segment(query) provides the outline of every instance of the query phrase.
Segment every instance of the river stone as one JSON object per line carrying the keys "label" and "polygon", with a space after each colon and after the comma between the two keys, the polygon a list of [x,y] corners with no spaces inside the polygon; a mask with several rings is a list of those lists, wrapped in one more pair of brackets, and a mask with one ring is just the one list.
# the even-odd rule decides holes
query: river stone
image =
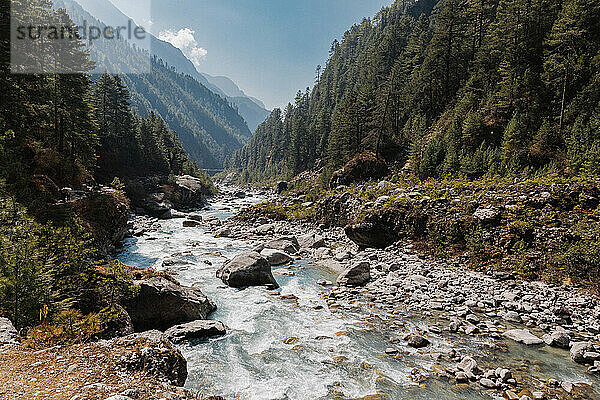
{"label": "river stone", "polygon": [[255,233],[261,235],[266,235],[274,231],[275,227],[275,225],[273,224],[262,224],[255,229]]}
{"label": "river stone", "polygon": [[197,227],[201,225],[202,224],[198,221],[194,220],[187,220],[183,221],[183,227]]}
{"label": "river stone", "polygon": [[6,318],[0,318],[0,344],[18,344],[18,338],[19,336],[17,331],[11,322],[11,321]]}
{"label": "river stone", "polygon": [[429,345],[429,341],[425,338],[423,336],[417,335],[411,335],[408,340],[408,344],[410,347],[417,348],[421,348],[425,347]]}
{"label": "river stone", "polygon": [[461,371],[458,371],[455,376],[457,381],[457,382],[462,383],[468,382],[469,380],[469,379],[466,373]]}
{"label": "river stone", "polygon": [[139,286],[138,294],[126,304],[126,309],[131,318],[135,331],[143,331],[153,329],[165,330],[175,325],[200,319],[204,320],[216,309],[216,305],[197,288],[183,286],[172,280],[167,279],[161,276],[156,276],[146,279],[134,281],[135,285]]}
{"label": "river stone", "polygon": [[591,364],[599,360],[600,360],[600,353],[593,351],[589,351],[591,352],[585,352],[583,356],[585,362]]}
{"label": "river stone", "polygon": [[149,216],[161,219],[172,219],[172,205],[167,199],[165,193],[152,193],[145,198],[143,202],[143,206],[144,210]]}
{"label": "river stone", "polygon": [[498,368],[496,372],[496,374],[500,379],[502,382],[506,382],[511,379],[513,378],[512,373],[509,369],[503,368]]}
{"label": "river stone", "polygon": [[513,329],[505,332],[503,335],[505,337],[520,343],[527,345],[538,345],[544,343],[542,339],[532,334],[529,330],[525,329]]}
{"label": "river stone", "polygon": [[304,235],[298,237],[298,242],[301,248],[320,248],[325,246],[325,240],[322,236],[312,233]]}
{"label": "river stone", "polygon": [[572,342],[570,352],[571,359],[575,362],[581,364],[585,364],[586,360],[584,356],[586,353],[594,351],[594,347],[592,343],[588,341],[589,342]]}
{"label": "river stone", "polygon": [[359,224],[346,226],[345,232],[349,239],[356,243],[359,247],[366,248],[384,248],[394,243],[398,240],[398,236],[388,226],[378,222],[367,222]]}
{"label": "river stone", "polygon": [[479,368],[477,362],[471,357],[465,356],[458,365],[457,367],[459,370],[464,372],[468,374],[477,375],[479,371]]}
{"label": "river stone", "polygon": [[215,235],[216,238],[227,238],[231,237],[232,233],[231,229],[225,227],[218,230]]}
{"label": "river stone", "polygon": [[226,334],[226,327],[222,322],[210,320],[199,320],[172,327],[165,332],[165,336],[174,343],[180,343],[186,340],[197,339],[202,339],[215,336],[221,336]]}
{"label": "river stone", "polygon": [[369,262],[365,261],[361,261],[359,262],[355,262],[351,267],[347,269],[338,277],[337,282],[338,286],[359,286],[363,285],[368,282],[371,278],[370,271],[370,266]]}
{"label": "river stone", "polygon": [[560,383],[561,388],[565,391],[570,394],[573,390],[574,385],[573,384],[573,383],[566,381]]}
{"label": "river stone", "polygon": [[277,183],[276,188],[277,194],[280,194],[285,191],[288,190],[289,186],[288,182],[285,181],[281,181]]}
{"label": "river stone", "polygon": [[222,280],[226,284],[231,287],[240,288],[251,286],[259,286],[268,285],[277,288],[279,286],[273,276],[269,262],[260,254],[256,252],[251,252],[238,255],[231,260],[227,262],[217,271],[216,276]]}
{"label": "river stone", "polygon": [[203,219],[202,215],[194,213],[188,215],[188,219],[198,222],[202,222],[203,220]]}
{"label": "river stone", "polygon": [[513,311],[507,311],[504,315],[504,319],[509,322],[517,323],[521,323],[522,322],[522,318],[521,317],[517,312]]}
{"label": "river stone", "polygon": [[260,253],[263,257],[267,259],[267,260],[271,266],[277,266],[289,263],[293,258],[284,252],[277,250],[268,248],[261,251]]}
{"label": "river stone", "polygon": [[490,388],[496,388],[497,386],[497,384],[493,381],[490,379],[486,378],[482,378],[480,381],[480,383],[483,387]]}
{"label": "river stone", "polygon": [[545,334],[542,338],[547,345],[549,346],[567,349],[570,347],[570,336],[568,332],[562,327],[558,327],[556,330],[549,334]]}
{"label": "river stone", "polygon": [[295,254],[298,250],[300,246],[297,239],[293,237],[284,237],[274,240],[268,242],[264,244],[263,248],[273,249],[282,251],[289,254]]}

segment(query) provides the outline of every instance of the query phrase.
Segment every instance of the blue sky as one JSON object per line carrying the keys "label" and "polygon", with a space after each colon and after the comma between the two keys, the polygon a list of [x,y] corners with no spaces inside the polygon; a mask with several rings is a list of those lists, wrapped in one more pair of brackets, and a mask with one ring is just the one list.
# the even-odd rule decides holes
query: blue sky
{"label": "blue sky", "polygon": [[[224,75],[232,79],[248,94],[263,100],[269,108],[283,106],[294,97],[297,90],[312,86],[316,65],[325,63],[331,43],[335,38],[340,39],[345,31],[353,24],[361,21],[363,17],[372,17],[381,7],[391,4],[393,0],[152,0],[151,31],[156,35],[176,43],[185,50],[200,71],[213,75]],[[148,0],[111,0],[114,4],[141,24],[148,24],[147,9],[142,4]]]}

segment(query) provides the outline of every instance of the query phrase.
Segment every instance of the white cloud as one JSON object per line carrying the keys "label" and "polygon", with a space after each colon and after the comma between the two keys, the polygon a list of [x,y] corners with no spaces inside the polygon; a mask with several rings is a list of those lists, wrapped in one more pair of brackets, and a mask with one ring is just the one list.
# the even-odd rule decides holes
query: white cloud
{"label": "white cloud", "polygon": [[207,50],[199,46],[194,36],[195,31],[189,28],[183,28],[176,32],[169,30],[161,31],[158,37],[159,39],[170,43],[181,50],[192,62],[198,69],[200,67],[207,54]]}

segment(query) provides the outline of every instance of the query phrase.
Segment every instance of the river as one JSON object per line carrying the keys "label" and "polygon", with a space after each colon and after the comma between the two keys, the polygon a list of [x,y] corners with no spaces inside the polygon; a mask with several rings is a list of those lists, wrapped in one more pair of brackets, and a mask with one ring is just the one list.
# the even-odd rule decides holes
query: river
{"label": "river", "polygon": [[[128,238],[118,257],[123,263],[131,266],[160,268],[164,261],[169,261],[169,269],[182,284],[197,286],[219,306],[211,318],[226,323],[229,329],[226,336],[206,341],[186,344],[180,347],[188,362],[189,375],[186,387],[200,390],[205,394],[220,394],[229,399],[273,400],[278,399],[302,400],[327,399],[488,399],[498,396],[475,385],[452,385],[441,380],[425,379],[435,364],[430,354],[405,347],[398,357],[385,356],[391,333],[372,328],[373,313],[367,309],[346,315],[329,309],[324,298],[327,289],[315,284],[320,279],[335,281],[336,274],[303,259],[295,260],[292,276],[274,275],[282,288],[277,291],[270,291],[262,287],[239,290],[225,287],[214,274],[225,260],[252,248],[252,243],[228,238],[216,238],[203,227],[182,228],[182,218],[160,221],[161,229],[138,238]],[[590,383],[582,368],[564,359],[564,354],[549,350],[545,353],[514,344],[509,354],[523,358],[538,357],[540,373],[551,372],[557,378]],[[230,217],[239,209],[262,200],[260,196],[226,201],[217,200],[208,209],[198,212],[205,218],[216,217],[222,220]],[[487,347],[487,339],[453,342],[441,338],[434,344],[444,351],[454,348],[461,350]],[[422,320],[411,318],[406,322],[418,326],[423,324]]]}

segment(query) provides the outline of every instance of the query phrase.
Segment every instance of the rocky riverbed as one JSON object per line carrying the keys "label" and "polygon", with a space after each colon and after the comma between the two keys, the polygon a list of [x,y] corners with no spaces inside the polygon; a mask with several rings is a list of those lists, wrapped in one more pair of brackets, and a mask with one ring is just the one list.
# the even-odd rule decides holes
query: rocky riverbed
{"label": "rocky riverbed", "polygon": [[245,190],[230,186],[203,208],[193,212],[171,212],[167,219],[136,216],[130,222],[130,235],[118,257],[128,265],[143,268],[135,277],[140,289],[136,298],[124,305],[129,317],[120,334],[128,335],[133,330],[145,332],[99,342],[37,351],[20,348],[18,334],[5,319],[0,322],[0,357],[5,384],[0,392],[9,398],[98,399],[189,399],[215,394],[237,399],[563,399],[600,399],[598,372],[600,357],[600,303],[596,297],[569,287],[522,281],[507,272],[476,273],[466,268],[461,259],[445,260],[423,256],[409,241],[399,240],[382,250],[359,248],[343,228],[269,219],[269,213],[250,213],[254,218],[233,218],[237,211],[277,196],[271,191]]}
{"label": "rocky riverbed", "polygon": [[[460,262],[422,258],[409,242],[399,241],[383,250],[361,250],[346,235],[343,229],[267,219],[264,215],[246,222],[230,217],[238,210],[274,195],[229,188],[207,210],[167,221],[141,219],[134,224],[139,238],[127,243],[120,259],[134,265],[151,264],[174,274],[186,284],[199,286],[219,307],[212,319],[221,319],[231,330],[223,337],[202,343],[188,342],[181,348],[189,363],[190,375],[187,386],[249,399],[382,398],[495,398],[522,399],[595,398],[600,396],[597,372],[599,365],[600,306],[597,298],[566,287],[519,281],[509,273],[482,274],[467,270]],[[297,386],[310,381],[310,388]]]}

